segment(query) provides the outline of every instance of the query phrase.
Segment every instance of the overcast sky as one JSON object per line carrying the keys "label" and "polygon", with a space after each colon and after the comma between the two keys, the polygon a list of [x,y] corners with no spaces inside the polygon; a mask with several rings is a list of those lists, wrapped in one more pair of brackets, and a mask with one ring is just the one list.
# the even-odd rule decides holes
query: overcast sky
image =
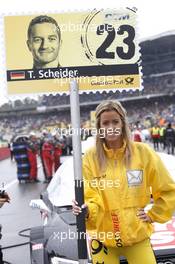
{"label": "overcast sky", "polygon": [[[139,19],[138,21],[140,40],[160,34],[171,30],[175,30],[175,0],[168,0],[164,1],[156,0],[152,1],[134,0],[83,0],[33,0],[26,1],[16,0],[0,0],[0,14],[2,15],[3,13],[12,15],[19,14],[32,14],[44,11],[49,13],[49,12],[73,11],[77,10],[78,11],[96,8],[107,8],[132,7],[138,7],[138,12]],[[5,84],[0,77],[0,104],[7,100],[7,96],[5,94]],[[0,75],[2,75],[2,61],[4,61],[3,56],[0,49]],[[2,27],[0,27],[0,36],[2,36]]]}

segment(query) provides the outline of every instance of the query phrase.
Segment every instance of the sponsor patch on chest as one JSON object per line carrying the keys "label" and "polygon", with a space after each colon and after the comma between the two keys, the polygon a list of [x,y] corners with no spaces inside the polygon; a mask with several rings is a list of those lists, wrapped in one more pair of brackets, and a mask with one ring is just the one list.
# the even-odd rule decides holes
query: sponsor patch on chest
{"label": "sponsor patch on chest", "polygon": [[129,170],[126,172],[127,176],[128,185],[129,187],[136,186],[140,186],[142,184],[143,180],[143,171],[141,170]]}

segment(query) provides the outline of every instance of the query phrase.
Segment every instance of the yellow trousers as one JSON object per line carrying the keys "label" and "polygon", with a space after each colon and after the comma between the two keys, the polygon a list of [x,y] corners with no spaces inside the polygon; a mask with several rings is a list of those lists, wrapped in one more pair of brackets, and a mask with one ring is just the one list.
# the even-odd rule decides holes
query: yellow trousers
{"label": "yellow trousers", "polygon": [[147,239],[143,241],[131,246],[123,247],[119,248],[107,247],[101,242],[100,242],[96,240],[92,240],[91,245],[91,253],[93,264],[119,264],[120,262],[119,258],[120,256],[124,256],[127,260],[129,264],[155,264],[157,263],[149,239]]}

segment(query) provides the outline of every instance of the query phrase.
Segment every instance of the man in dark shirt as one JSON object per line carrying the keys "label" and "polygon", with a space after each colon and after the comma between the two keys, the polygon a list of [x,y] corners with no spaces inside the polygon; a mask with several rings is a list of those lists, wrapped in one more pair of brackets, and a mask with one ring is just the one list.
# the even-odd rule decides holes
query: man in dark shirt
{"label": "man in dark shirt", "polygon": [[165,130],[165,139],[167,151],[168,155],[169,154],[171,153],[173,156],[174,152],[175,136],[175,131],[172,127],[170,122],[167,126],[167,128]]}

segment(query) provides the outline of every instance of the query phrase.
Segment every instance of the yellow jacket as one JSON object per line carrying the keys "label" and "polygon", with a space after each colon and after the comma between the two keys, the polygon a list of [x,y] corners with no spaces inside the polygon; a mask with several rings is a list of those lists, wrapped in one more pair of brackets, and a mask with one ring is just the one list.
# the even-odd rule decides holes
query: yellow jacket
{"label": "yellow jacket", "polygon": [[93,239],[98,239],[103,242],[108,246],[115,247],[128,246],[134,244],[147,238],[152,234],[153,230],[152,224],[143,221],[138,218],[137,214],[138,208],[143,208],[150,203],[151,192],[154,200],[154,206],[147,212],[153,221],[163,223],[171,219],[172,214],[175,209],[175,184],[173,180],[159,157],[148,145],[143,143],[132,142],[132,159],[130,167],[128,171],[123,161],[123,154],[125,149],[125,145],[116,151],[110,150],[104,145],[105,152],[107,157],[107,167],[105,172],[100,175],[99,169],[97,161],[95,147],[87,151],[83,159],[83,172],[85,192],[85,201],[88,205],[90,214],[86,221],[87,229]]}

